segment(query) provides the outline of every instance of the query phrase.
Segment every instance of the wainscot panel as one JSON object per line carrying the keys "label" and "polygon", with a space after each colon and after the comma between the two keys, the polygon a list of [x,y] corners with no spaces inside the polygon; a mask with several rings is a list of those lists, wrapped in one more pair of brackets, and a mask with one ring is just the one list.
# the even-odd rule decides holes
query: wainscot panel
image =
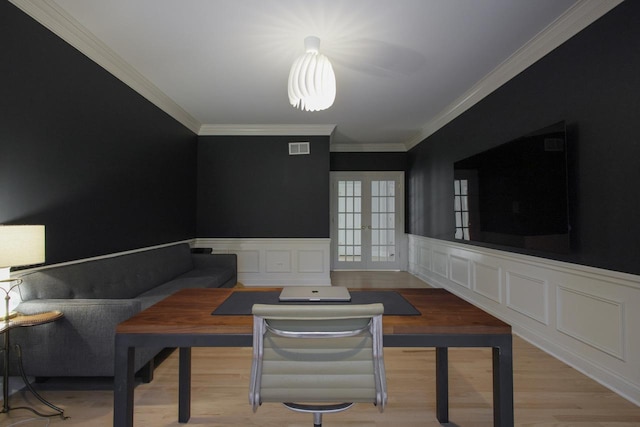
{"label": "wainscot panel", "polygon": [[549,325],[548,318],[548,281],[542,280],[512,271],[506,271],[506,284],[507,306],[519,313],[529,317],[545,325]]}
{"label": "wainscot panel", "polygon": [[329,259],[330,239],[316,238],[268,238],[262,239],[232,238],[197,238],[193,246],[199,248],[211,248],[214,253],[235,253],[238,257],[238,281],[246,286],[315,286],[319,285],[326,286],[331,285]]}
{"label": "wainscot panel", "polygon": [[474,291],[498,303],[502,303],[502,272],[500,267],[485,264],[481,262],[474,262],[474,269],[473,277],[474,287]]}
{"label": "wainscot panel", "polygon": [[461,286],[465,287],[470,288],[470,263],[469,259],[453,255],[449,257],[450,262],[451,280]]}
{"label": "wainscot panel", "polygon": [[[636,332],[640,321],[640,276],[479,247],[409,234],[409,272],[434,286],[443,287],[511,324],[515,333],[523,338],[633,402],[640,405],[640,335]],[[465,274],[468,270],[471,277],[467,282]]]}

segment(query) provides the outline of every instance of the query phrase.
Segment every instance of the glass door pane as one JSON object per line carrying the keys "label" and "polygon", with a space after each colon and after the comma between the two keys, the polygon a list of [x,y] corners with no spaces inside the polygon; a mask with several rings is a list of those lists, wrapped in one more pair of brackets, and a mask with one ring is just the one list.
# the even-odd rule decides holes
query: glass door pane
{"label": "glass door pane", "polygon": [[402,172],[334,172],[332,176],[332,215],[331,220],[332,258],[332,269],[391,270],[399,270],[401,265],[399,245],[403,238],[403,176]]}
{"label": "glass door pane", "polygon": [[390,262],[394,262],[396,254],[395,229],[395,181],[371,181],[371,263]]}
{"label": "glass door pane", "polygon": [[338,219],[338,260],[341,262],[362,262],[362,235],[361,223],[362,205],[362,182],[354,180],[340,180],[338,183],[338,209],[337,213]]}

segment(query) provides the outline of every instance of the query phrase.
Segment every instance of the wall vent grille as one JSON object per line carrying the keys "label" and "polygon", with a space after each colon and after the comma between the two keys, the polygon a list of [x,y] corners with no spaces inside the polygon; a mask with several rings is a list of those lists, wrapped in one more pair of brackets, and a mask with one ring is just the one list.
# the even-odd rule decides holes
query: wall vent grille
{"label": "wall vent grille", "polygon": [[310,154],[310,143],[308,142],[290,142],[289,145],[289,155],[306,155]]}

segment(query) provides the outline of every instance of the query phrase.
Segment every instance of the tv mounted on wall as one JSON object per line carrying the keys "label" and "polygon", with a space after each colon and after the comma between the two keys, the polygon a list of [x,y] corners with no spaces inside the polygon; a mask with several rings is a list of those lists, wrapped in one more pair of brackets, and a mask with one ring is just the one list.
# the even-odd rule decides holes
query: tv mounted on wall
{"label": "tv mounted on wall", "polygon": [[563,121],[461,160],[454,163],[454,207],[456,224],[455,239],[540,251],[559,253],[569,253],[569,224],[566,127]]}

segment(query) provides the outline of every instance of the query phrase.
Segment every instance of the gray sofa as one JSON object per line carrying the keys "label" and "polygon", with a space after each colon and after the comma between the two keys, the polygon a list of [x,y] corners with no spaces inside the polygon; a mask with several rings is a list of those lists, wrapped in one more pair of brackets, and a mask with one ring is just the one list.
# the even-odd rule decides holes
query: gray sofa
{"label": "gray sofa", "polygon": [[[64,312],[64,317],[52,323],[31,327],[14,329],[11,333],[12,342],[22,347],[26,375],[38,377],[79,376],[114,376],[114,341],[116,325],[180,289],[189,288],[233,287],[237,280],[237,262],[235,254],[195,254],[186,243],[70,265],[49,268],[23,275],[20,290],[22,301],[15,310],[27,314],[58,310]],[[153,370],[153,359],[162,349],[153,348],[136,351],[135,369],[141,371],[146,381],[151,381]],[[16,372],[15,360],[11,366],[12,372]]]}

